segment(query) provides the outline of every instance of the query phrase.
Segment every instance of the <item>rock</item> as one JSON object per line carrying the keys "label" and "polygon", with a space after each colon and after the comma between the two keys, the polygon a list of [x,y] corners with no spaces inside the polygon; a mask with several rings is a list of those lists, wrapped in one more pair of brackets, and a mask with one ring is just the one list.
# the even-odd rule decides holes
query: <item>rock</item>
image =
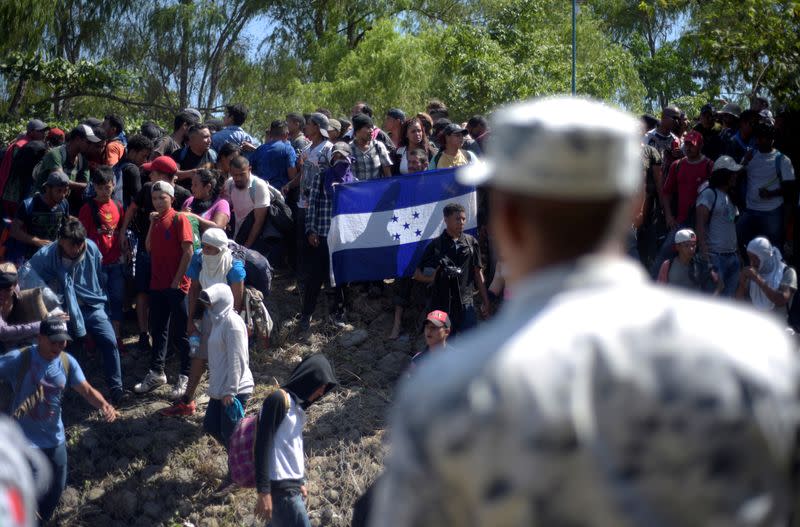
{"label": "rock", "polygon": [[338,340],[341,346],[348,348],[357,346],[363,343],[368,339],[369,335],[368,331],[364,329],[357,329],[343,334],[339,336]]}
{"label": "rock", "polygon": [[161,508],[159,504],[153,501],[149,501],[144,504],[143,509],[144,514],[153,518],[158,518],[161,513]]}
{"label": "rock", "polygon": [[328,489],[325,493],[325,497],[329,500],[333,502],[337,501],[339,498],[339,493],[337,490],[333,489]]}
{"label": "rock", "polygon": [[105,494],[105,489],[100,487],[96,487],[92,489],[87,493],[87,500],[93,501],[101,499]]}
{"label": "rock", "polygon": [[61,507],[65,510],[75,509],[80,503],[80,494],[78,490],[70,486],[66,487],[62,494],[60,502]]}
{"label": "rock", "polygon": [[327,525],[331,524],[332,520],[334,519],[335,515],[333,508],[327,505],[321,512],[321,520],[323,525]]}

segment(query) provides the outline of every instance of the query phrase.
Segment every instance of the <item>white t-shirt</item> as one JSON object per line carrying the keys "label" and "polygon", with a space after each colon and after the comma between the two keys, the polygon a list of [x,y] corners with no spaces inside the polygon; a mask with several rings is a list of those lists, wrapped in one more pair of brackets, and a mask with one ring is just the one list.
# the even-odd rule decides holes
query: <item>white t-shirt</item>
{"label": "white t-shirt", "polygon": [[780,188],[781,181],[794,181],[795,177],[793,168],[790,159],[784,155],[781,161],[781,178],[778,177],[776,169],[776,158],[779,152],[774,149],[770,152],[765,154],[756,150],[751,161],[747,164],[747,182],[746,205],[748,209],[759,211],[771,211],[783,204],[783,197],[775,197],[764,199],[759,196],[759,189],[776,190]]}
{"label": "white t-shirt", "polygon": [[270,204],[270,196],[267,183],[254,175],[250,174],[250,183],[248,188],[242,189],[237,188],[234,183],[232,178],[228,179],[225,184],[225,195],[230,203],[232,211],[235,215],[236,222],[234,235],[238,234],[239,228],[246,217],[251,211],[257,208],[267,208]]}

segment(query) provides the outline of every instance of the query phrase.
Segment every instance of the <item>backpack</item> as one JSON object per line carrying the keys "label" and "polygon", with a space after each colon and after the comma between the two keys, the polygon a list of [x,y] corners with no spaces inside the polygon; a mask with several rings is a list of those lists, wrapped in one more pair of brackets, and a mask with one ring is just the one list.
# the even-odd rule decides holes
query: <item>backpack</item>
{"label": "backpack", "polygon": [[263,302],[264,296],[261,292],[250,286],[246,286],[244,291],[243,306],[241,316],[247,328],[248,337],[252,338],[254,343],[261,341],[266,349],[269,344],[269,337],[274,326],[273,321],[266,307]]}
{"label": "backpack", "polygon": [[[270,185],[267,186],[270,193],[270,205],[268,213],[268,221],[264,224],[272,225],[281,237],[285,238],[293,235],[295,228],[291,210],[285,201],[281,193],[276,189]],[[251,185],[251,199],[252,199],[254,191]]]}
{"label": "backpack", "polygon": [[[255,446],[259,415],[254,415],[240,420],[235,427],[229,439],[228,448],[228,465],[232,481],[241,487],[252,488],[256,487],[255,466]],[[289,394],[280,388],[277,390],[283,393],[286,406],[284,416],[288,413],[291,403]]]}
{"label": "backpack", "polygon": [[[12,415],[15,419],[19,419],[25,415],[39,403],[44,397],[44,389],[40,384],[34,393],[29,396],[15,409],[13,409]],[[17,373],[14,394],[19,394],[21,390],[25,377],[30,370],[31,364],[31,354],[32,352],[30,346],[22,349],[20,356],[20,364]],[[70,368],[69,360],[65,352],[61,352],[59,357],[67,379],[69,378]]]}
{"label": "backpack", "polygon": [[201,240],[199,232],[199,222],[196,217],[187,215],[176,211],[173,221],[172,226],[174,227],[178,219],[178,215],[182,215],[189,221],[192,230],[192,234],[193,252],[197,250],[201,249]]}
{"label": "backpack", "polygon": [[260,253],[237,243],[229,239],[228,246],[234,258],[242,261],[245,268],[245,285],[250,286],[261,292],[264,296],[268,296],[271,290],[271,283],[273,276],[273,270],[267,258]]}
{"label": "backpack", "polygon": [[[92,213],[92,218],[95,225],[95,229],[99,231],[100,226],[102,225],[100,216],[99,211],[99,206],[94,199],[89,199],[87,203],[89,204],[90,209]],[[125,214],[121,202],[114,199],[111,201],[116,205],[118,212],[120,216],[120,224]]]}

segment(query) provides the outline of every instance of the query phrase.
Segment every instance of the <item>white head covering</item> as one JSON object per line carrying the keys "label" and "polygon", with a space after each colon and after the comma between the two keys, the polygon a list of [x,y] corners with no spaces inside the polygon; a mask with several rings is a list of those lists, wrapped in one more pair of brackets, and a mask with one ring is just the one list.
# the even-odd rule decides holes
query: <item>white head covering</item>
{"label": "white head covering", "polygon": [[[756,237],[747,246],[747,252],[755,254],[759,260],[758,274],[762,277],[770,288],[777,290],[782,280],[786,265],[782,260],[781,252],[775,247],[764,237]],[[749,285],[749,294],[752,302],[755,307],[760,310],[767,311],[771,310],[775,307],[773,302],[769,300],[761,288],[755,283],[751,281]]]}
{"label": "white head covering", "polygon": [[209,228],[203,234],[201,240],[202,244],[209,245],[221,250],[218,254],[213,256],[202,254],[202,265],[199,277],[200,284],[202,289],[206,289],[216,283],[227,284],[227,275],[233,265],[233,258],[228,246],[228,240],[224,230],[217,228]]}

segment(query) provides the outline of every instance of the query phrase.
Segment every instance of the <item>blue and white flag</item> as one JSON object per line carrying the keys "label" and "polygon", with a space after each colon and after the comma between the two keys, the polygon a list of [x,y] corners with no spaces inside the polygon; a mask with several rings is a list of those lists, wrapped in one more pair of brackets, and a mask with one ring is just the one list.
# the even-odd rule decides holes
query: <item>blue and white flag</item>
{"label": "blue and white flag", "polygon": [[333,211],[328,243],[331,259],[331,280],[335,283],[342,283],[412,276],[428,243],[441,234],[444,228],[443,209],[449,203],[460,203],[466,210],[467,221],[463,231],[473,234],[477,231],[477,201],[475,188],[462,185],[455,180],[456,169],[448,168],[388,178],[363,181],[335,186]]}

